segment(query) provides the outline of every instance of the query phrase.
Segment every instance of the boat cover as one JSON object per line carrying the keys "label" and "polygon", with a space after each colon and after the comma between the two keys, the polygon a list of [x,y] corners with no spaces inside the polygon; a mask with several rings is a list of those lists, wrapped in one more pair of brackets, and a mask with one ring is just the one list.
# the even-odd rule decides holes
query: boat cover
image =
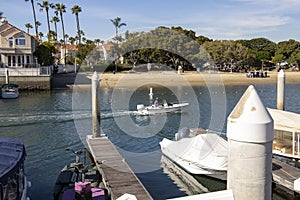
{"label": "boat cover", "polygon": [[11,177],[16,173],[18,173],[21,166],[24,162],[26,154],[25,148],[23,143],[21,140],[12,138],[0,138],[0,183],[4,185],[6,185],[9,177]]}
{"label": "boat cover", "polygon": [[7,88],[12,87],[17,88],[18,86],[18,84],[10,83],[6,84],[4,84],[3,83],[2,88]]}
{"label": "boat cover", "polygon": [[281,130],[291,132],[300,132],[300,114],[295,113],[281,110],[268,108],[267,109],[269,112],[274,121],[274,129],[277,130]]}
{"label": "boat cover", "polygon": [[188,171],[191,166],[196,166],[203,169],[214,170],[227,170],[227,166],[228,154],[227,155],[228,148],[228,144],[226,140],[216,134],[212,133],[205,134],[200,134],[194,137],[187,138],[183,138],[177,141],[173,141],[165,138],[160,142],[162,153],[172,160],[177,163]]}

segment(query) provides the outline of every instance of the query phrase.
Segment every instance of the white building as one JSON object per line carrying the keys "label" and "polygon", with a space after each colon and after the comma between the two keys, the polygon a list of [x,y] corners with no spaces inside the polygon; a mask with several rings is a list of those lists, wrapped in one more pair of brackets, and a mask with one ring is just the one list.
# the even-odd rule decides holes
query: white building
{"label": "white building", "polygon": [[29,34],[18,28],[9,23],[5,18],[2,18],[0,28],[0,67],[18,68],[29,67],[37,67],[37,61],[33,55],[34,52],[39,44],[38,38]]}

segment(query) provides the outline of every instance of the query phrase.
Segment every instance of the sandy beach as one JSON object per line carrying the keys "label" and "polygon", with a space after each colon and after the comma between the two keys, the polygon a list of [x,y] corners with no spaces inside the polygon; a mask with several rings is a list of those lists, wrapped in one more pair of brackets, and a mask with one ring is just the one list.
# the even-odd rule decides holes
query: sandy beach
{"label": "sandy beach", "polygon": [[[226,86],[233,85],[245,85],[268,84],[276,84],[278,72],[274,71],[268,73],[268,77],[262,78],[248,78],[245,73],[209,73],[187,72],[180,74],[173,72],[161,72],[146,72],[140,73],[122,72],[114,74],[112,73],[108,73],[100,74],[102,87],[137,87],[148,84],[155,84],[165,86],[192,85],[192,86],[211,85],[222,85]],[[285,72],[286,78],[286,83],[300,83],[300,72]],[[91,74],[88,75],[91,76]]]}

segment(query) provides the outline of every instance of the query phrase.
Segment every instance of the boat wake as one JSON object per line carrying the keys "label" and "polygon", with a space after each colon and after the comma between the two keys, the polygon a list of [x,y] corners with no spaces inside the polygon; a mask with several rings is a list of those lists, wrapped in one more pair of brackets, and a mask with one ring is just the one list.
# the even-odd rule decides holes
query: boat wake
{"label": "boat wake", "polygon": [[[92,111],[86,110],[79,110],[77,111],[61,111],[47,112],[25,113],[15,113],[6,115],[0,114],[0,127],[21,126],[25,125],[29,125],[39,123],[59,123],[77,120],[81,120],[88,119],[88,120],[92,117],[91,112]],[[135,115],[135,111],[122,111],[112,112],[114,113],[107,111],[102,112],[101,110],[101,119],[108,119],[117,117],[121,117],[131,115]]]}

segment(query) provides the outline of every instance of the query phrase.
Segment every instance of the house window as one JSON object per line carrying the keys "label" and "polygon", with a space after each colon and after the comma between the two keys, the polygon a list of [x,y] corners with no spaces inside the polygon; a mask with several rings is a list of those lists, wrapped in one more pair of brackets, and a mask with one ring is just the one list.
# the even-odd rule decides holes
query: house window
{"label": "house window", "polygon": [[13,37],[11,37],[8,39],[9,47],[11,47],[13,46]]}
{"label": "house window", "polygon": [[12,56],[12,66],[16,66],[16,57],[14,56]]}
{"label": "house window", "polygon": [[17,65],[20,66],[21,66],[22,61],[21,60],[21,56],[16,57],[18,58],[18,60]]}
{"label": "house window", "polygon": [[11,56],[8,56],[8,66],[11,66],[12,62],[12,60]]}
{"label": "house window", "polygon": [[26,43],[25,36],[23,35],[18,36],[20,37],[15,38],[15,44],[18,45],[25,45]]}

